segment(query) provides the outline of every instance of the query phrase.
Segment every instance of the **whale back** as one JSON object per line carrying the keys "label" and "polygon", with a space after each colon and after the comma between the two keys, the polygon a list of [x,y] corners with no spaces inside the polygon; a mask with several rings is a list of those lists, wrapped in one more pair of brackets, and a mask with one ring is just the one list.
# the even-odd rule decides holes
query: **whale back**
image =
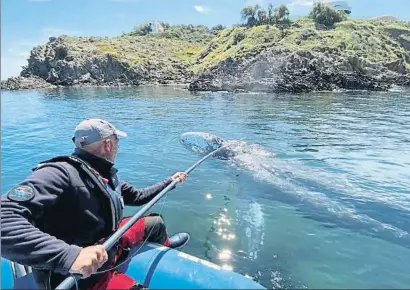
{"label": "whale back", "polygon": [[[224,145],[225,141],[224,139],[218,136],[209,133],[201,132],[187,132],[182,134],[180,138],[180,142],[186,147],[191,150],[203,154],[208,154]],[[220,158],[225,159],[226,155],[229,155],[229,149],[223,148],[214,156]]]}

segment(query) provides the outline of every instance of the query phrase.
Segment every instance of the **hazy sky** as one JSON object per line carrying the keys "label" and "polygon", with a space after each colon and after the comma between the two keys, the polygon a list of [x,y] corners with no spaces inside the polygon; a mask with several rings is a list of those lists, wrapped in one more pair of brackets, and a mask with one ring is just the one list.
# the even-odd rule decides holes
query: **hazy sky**
{"label": "hazy sky", "polygon": [[[17,76],[21,70],[21,66],[27,64],[26,60],[32,47],[46,42],[49,36],[58,36],[62,34],[77,35],[114,36],[122,33],[131,31],[135,25],[149,20],[157,20],[175,24],[202,24],[210,26],[221,24],[228,26],[240,22],[240,9],[247,4],[260,4],[266,7],[268,3],[279,4],[287,4],[293,17],[307,15],[314,1],[312,0],[174,0],[1,0],[1,79],[5,79],[11,76]],[[351,0],[347,3],[352,7],[352,17],[361,18],[366,18],[383,15],[391,15],[410,22],[410,0]]]}

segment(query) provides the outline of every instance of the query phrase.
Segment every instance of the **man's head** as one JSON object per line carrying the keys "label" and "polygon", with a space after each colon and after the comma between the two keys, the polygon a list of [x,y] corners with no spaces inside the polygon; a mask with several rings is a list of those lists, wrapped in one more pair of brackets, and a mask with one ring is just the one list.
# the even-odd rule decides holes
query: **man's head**
{"label": "man's head", "polygon": [[76,147],[87,151],[92,154],[102,158],[104,158],[112,162],[114,162],[119,146],[119,141],[118,136],[128,136],[125,132],[118,130],[110,123],[104,120],[100,119],[86,119],[77,125],[75,129],[73,138],[72,139]]}

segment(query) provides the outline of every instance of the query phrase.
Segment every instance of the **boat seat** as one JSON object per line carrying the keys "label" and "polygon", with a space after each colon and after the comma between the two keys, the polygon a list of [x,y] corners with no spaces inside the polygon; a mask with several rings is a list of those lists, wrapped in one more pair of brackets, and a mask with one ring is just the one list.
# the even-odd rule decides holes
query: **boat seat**
{"label": "boat seat", "polygon": [[14,289],[37,289],[37,285],[34,279],[32,272],[32,268],[29,266],[23,265],[13,262],[11,264],[13,269],[15,280],[14,285]]}
{"label": "boat seat", "polygon": [[14,289],[38,289],[32,273],[28,273],[28,274],[19,278],[15,280]]}

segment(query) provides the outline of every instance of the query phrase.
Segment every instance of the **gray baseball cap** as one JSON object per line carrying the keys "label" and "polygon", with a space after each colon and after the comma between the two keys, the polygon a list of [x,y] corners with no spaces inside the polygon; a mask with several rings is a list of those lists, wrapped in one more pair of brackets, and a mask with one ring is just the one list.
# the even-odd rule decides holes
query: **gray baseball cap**
{"label": "gray baseball cap", "polygon": [[86,119],[78,124],[75,129],[73,138],[72,139],[76,146],[76,147],[80,148],[82,147],[101,140],[107,137],[112,135],[116,135],[126,137],[127,135],[126,133],[117,129],[109,122],[102,119]]}

